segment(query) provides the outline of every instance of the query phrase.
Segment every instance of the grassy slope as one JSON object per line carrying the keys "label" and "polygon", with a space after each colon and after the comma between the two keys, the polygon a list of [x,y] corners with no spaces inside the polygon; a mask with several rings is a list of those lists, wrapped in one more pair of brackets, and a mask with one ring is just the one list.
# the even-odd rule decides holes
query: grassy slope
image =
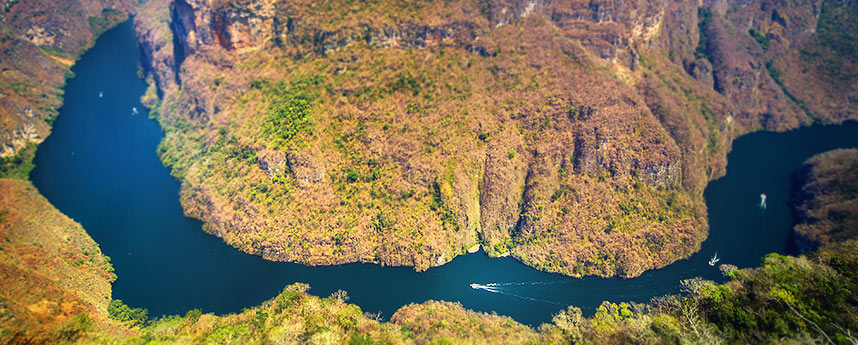
{"label": "grassy slope", "polygon": [[305,295],[306,286],[299,284],[288,287],[274,299],[236,315],[220,316],[190,312],[184,317],[171,317],[154,322],[140,330],[141,336],[119,337],[90,333],[87,341],[97,343],[221,343],[263,344],[267,343],[352,344],[561,344],[568,343],[591,344],[640,344],[803,343],[827,340],[844,344],[855,340],[854,331],[858,326],[858,277],[855,273],[858,266],[858,242],[853,239],[805,257],[769,255],[759,268],[740,270],[724,269],[733,279],[724,285],[717,285],[697,279],[685,281],[686,294],[656,298],[649,304],[603,303],[592,318],[582,317],[580,309],[571,307],[555,316],[552,323],[532,329],[506,317],[469,311],[454,303],[432,301],[402,307],[389,322],[379,322],[343,301],[343,293],[324,298]]}

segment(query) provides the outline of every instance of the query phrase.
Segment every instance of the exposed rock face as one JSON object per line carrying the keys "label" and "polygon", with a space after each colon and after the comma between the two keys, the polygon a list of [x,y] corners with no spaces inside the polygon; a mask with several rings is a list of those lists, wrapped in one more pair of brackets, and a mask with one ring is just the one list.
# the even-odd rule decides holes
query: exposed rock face
{"label": "exposed rock face", "polygon": [[290,153],[287,159],[289,169],[293,174],[295,180],[298,186],[305,189],[315,184],[323,183],[326,175],[325,164],[317,159],[321,154],[308,151],[300,152]]}
{"label": "exposed rock face", "polygon": [[0,159],[14,156],[31,144],[38,144],[48,135],[51,121],[62,101],[60,88],[75,58],[91,45],[99,31],[117,22],[133,11],[132,0],[78,0],[64,1],[34,0],[30,1],[15,1],[3,5],[0,21],[3,30],[0,46]]}
{"label": "exposed rock face", "polygon": [[[137,28],[163,98],[161,121],[166,124],[191,123],[192,130],[167,132],[164,157],[183,182],[183,202],[189,214],[207,221],[207,229],[233,245],[269,259],[324,264],[360,261],[423,268],[444,263],[478,243],[491,255],[511,255],[536,268],[573,275],[635,276],[647,269],[661,267],[695,252],[707,233],[702,191],[708,181],[723,174],[732,138],[752,130],[793,128],[814,118],[835,121],[857,116],[850,104],[836,115],[811,110],[826,108],[817,100],[789,87],[796,74],[781,66],[795,66],[797,52],[821,40],[815,32],[820,1],[763,2],[711,1],[699,4],[685,1],[518,1],[401,3],[393,1],[377,6],[335,4],[325,7],[306,2],[161,0],[145,5],[144,11],[169,11],[172,24],[138,21]],[[286,140],[274,138],[268,124],[279,93],[310,104],[311,128],[297,128]],[[285,116],[302,116],[300,103],[287,103]],[[814,81],[824,84],[825,76],[814,75]]]}

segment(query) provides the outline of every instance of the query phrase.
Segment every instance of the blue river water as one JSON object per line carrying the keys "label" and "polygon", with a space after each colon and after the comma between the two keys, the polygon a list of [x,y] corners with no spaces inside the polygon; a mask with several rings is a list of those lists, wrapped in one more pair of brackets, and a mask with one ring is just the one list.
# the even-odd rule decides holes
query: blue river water
{"label": "blue river water", "polygon": [[[762,256],[771,252],[789,253],[793,217],[787,204],[793,174],[811,155],[839,147],[858,147],[858,123],[835,126],[814,126],[784,133],[755,133],[737,139],[729,155],[728,175],[711,183],[705,192],[710,218],[710,235],[699,253],[659,270],[650,271],[635,279],[572,278],[537,271],[509,258],[492,259],[481,253],[462,256],[445,265],[418,274],[409,268],[356,264],[326,267],[309,267],[296,264],[271,262],[240,252],[202,231],[200,222],[184,217],[179,201],[179,184],[157,158],[155,150],[164,133],[138,101],[147,86],[138,76],[140,52],[129,21],[105,33],[72,69],[75,75],[65,87],[65,102],[54,125],[53,132],[38,149],[31,178],[43,195],[64,213],[81,223],[112,259],[118,278],[113,287],[113,296],[135,307],[148,307],[151,316],[182,314],[197,307],[205,312],[230,313],[259,304],[294,282],[309,283],[313,294],[325,296],[341,288],[366,312],[379,312],[387,319],[401,306],[433,299],[459,302],[467,308],[507,315],[532,326],[550,320],[553,314],[569,305],[577,305],[589,315],[603,300],[645,302],[655,296],[678,292],[680,280],[697,276],[715,280],[723,279],[717,269],[706,264],[716,251],[723,262],[743,267],[758,266]],[[469,283],[499,283],[495,292],[470,288]],[[763,211],[758,206],[761,192],[768,195],[767,209]]]}

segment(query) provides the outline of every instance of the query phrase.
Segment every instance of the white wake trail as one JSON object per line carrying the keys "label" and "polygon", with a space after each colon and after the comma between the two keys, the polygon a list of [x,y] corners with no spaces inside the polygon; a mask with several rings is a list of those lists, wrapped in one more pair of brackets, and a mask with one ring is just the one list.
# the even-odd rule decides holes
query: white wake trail
{"label": "white wake trail", "polygon": [[479,284],[474,283],[469,285],[474,289],[478,290],[482,290],[493,293],[497,293],[521,299],[533,301],[535,302],[546,303],[554,305],[564,305],[557,302],[535,298],[521,295],[506,291],[501,290],[501,287],[505,286],[522,285],[535,285],[529,283],[540,283],[538,282],[527,282],[525,283],[501,283]]}

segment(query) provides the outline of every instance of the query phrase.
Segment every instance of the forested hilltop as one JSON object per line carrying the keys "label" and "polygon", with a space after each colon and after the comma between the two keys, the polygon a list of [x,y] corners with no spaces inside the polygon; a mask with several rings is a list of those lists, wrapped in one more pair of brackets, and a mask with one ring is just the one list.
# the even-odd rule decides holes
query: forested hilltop
{"label": "forested hilltop", "polygon": [[247,1],[149,0],[135,21],[153,86],[145,99],[167,133],[158,154],[182,183],[182,203],[188,215],[205,221],[205,229],[244,251],[269,259],[315,265],[357,262],[412,266],[419,270],[443,264],[479,245],[491,256],[510,255],[536,269],[576,276],[590,275],[632,277],[692,255],[707,236],[707,217],[702,194],[707,182],[722,175],[733,138],[754,130],[785,130],[814,122],[835,123],[856,118],[856,4],[848,1],[500,1]]}
{"label": "forested hilltop", "polygon": [[[817,251],[798,257],[769,254],[759,268],[738,270],[726,264],[719,268],[731,280],[722,286],[698,279],[683,280],[684,294],[654,298],[649,304],[603,302],[594,316],[586,319],[574,305],[554,316],[553,321],[534,329],[503,316],[470,311],[455,303],[431,301],[402,307],[386,322],[348,302],[348,293],[340,291],[324,299],[307,294],[308,286],[301,284],[290,285],[272,299],[235,315],[216,316],[193,310],[184,315],[148,320],[146,310],[130,307],[110,298],[109,283],[113,278],[109,261],[80,227],[52,207],[24,180],[0,180],[0,312],[0,343],[45,343],[166,344],[179,343],[241,344],[298,343],[325,344],[564,344],[799,343],[855,344],[858,319],[858,242],[854,235],[834,237]],[[822,154],[809,161],[801,190],[812,191],[814,198],[813,210],[838,209],[855,214],[858,180],[854,178],[854,168],[858,161],[858,150]],[[854,222],[854,218],[832,217],[816,227],[818,233],[841,234],[840,229]],[[834,188],[817,188],[819,181],[837,181]],[[795,227],[800,233],[805,224]]]}

